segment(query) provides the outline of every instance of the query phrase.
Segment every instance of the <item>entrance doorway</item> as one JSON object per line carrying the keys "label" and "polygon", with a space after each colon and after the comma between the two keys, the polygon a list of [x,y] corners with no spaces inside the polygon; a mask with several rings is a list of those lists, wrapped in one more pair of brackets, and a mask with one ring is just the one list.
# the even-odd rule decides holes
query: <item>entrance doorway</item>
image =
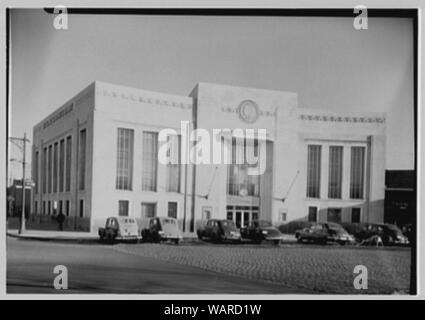
{"label": "entrance doorway", "polygon": [[227,211],[227,220],[229,220],[234,221],[237,227],[239,228],[248,226],[249,222],[253,220],[257,220],[259,216],[259,207],[257,206],[228,206],[226,207]]}

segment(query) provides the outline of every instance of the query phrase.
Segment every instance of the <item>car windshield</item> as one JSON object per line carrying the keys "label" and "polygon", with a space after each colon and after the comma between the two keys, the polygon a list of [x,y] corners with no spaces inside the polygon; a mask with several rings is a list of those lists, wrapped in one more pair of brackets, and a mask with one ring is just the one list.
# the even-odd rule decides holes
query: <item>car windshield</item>
{"label": "car windshield", "polygon": [[223,220],[222,222],[222,226],[225,228],[233,228],[235,227],[235,223],[233,221],[227,220]]}
{"label": "car windshield", "polygon": [[163,224],[167,224],[176,225],[176,221],[172,219],[163,219],[162,222]]}
{"label": "car windshield", "polygon": [[260,220],[259,222],[258,220],[258,226],[260,227],[264,227],[262,228],[266,227],[270,227],[273,225],[268,221],[264,221]]}
{"label": "car windshield", "polygon": [[343,227],[337,224],[329,224],[329,229],[332,230],[340,232],[344,232],[345,234],[346,230]]}

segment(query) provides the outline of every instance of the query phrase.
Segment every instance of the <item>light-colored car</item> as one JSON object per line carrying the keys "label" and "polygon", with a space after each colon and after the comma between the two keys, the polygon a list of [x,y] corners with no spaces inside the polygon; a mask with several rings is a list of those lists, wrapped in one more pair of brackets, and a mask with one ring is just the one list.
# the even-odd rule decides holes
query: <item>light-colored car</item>
{"label": "light-colored car", "polygon": [[116,241],[126,241],[131,240],[137,242],[142,239],[137,222],[134,218],[126,217],[110,217],[106,219],[105,228],[99,228],[98,233],[101,241],[113,242]]}
{"label": "light-colored car", "polygon": [[168,217],[154,217],[149,220],[148,224],[148,228],[142,229],[142,236],[144,241],[158,242],[165,241],[173,241],[176,245],[183,239],[183,235],[178,226],[178,223],[176,219]]}

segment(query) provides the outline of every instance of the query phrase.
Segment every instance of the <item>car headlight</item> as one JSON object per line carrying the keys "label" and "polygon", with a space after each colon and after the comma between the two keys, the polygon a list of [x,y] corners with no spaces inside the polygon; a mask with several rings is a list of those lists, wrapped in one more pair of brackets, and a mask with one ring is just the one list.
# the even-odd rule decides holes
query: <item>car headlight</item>
{"label": "car headlight", "polygon": [[267,235],[268,233],[265,229],[264,231],[263,229],[262,234]]}
{"label": "car headlight", "polygon": [[163,235],[164,233],[165,232],[161,230],[157,232],[159,233],[157,234]]}

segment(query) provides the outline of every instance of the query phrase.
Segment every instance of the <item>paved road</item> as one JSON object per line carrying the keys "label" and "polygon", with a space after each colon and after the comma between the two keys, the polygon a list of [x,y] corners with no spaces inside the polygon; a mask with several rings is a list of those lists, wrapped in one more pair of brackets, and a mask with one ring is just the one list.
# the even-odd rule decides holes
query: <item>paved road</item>
{"label": "paved road", "polygon": [[[7,238],[7,293],[151,293],[155,294],[180,293],[222,293],[253,293],[294,293],[293,289],[288,289],[284,287],[260,281],[250,280],[237,276],[231,276],[194,267],[128,253],[117,251],[114,246],[98,245],[92,245],[62,244],[50,242],[22,240]],[[69,290],[60,291],[53,289],[53,280],[55,276],[52,269],[58,264],[68,266]],[[308,291],[301,290],[297,292],[304,293]]]}

